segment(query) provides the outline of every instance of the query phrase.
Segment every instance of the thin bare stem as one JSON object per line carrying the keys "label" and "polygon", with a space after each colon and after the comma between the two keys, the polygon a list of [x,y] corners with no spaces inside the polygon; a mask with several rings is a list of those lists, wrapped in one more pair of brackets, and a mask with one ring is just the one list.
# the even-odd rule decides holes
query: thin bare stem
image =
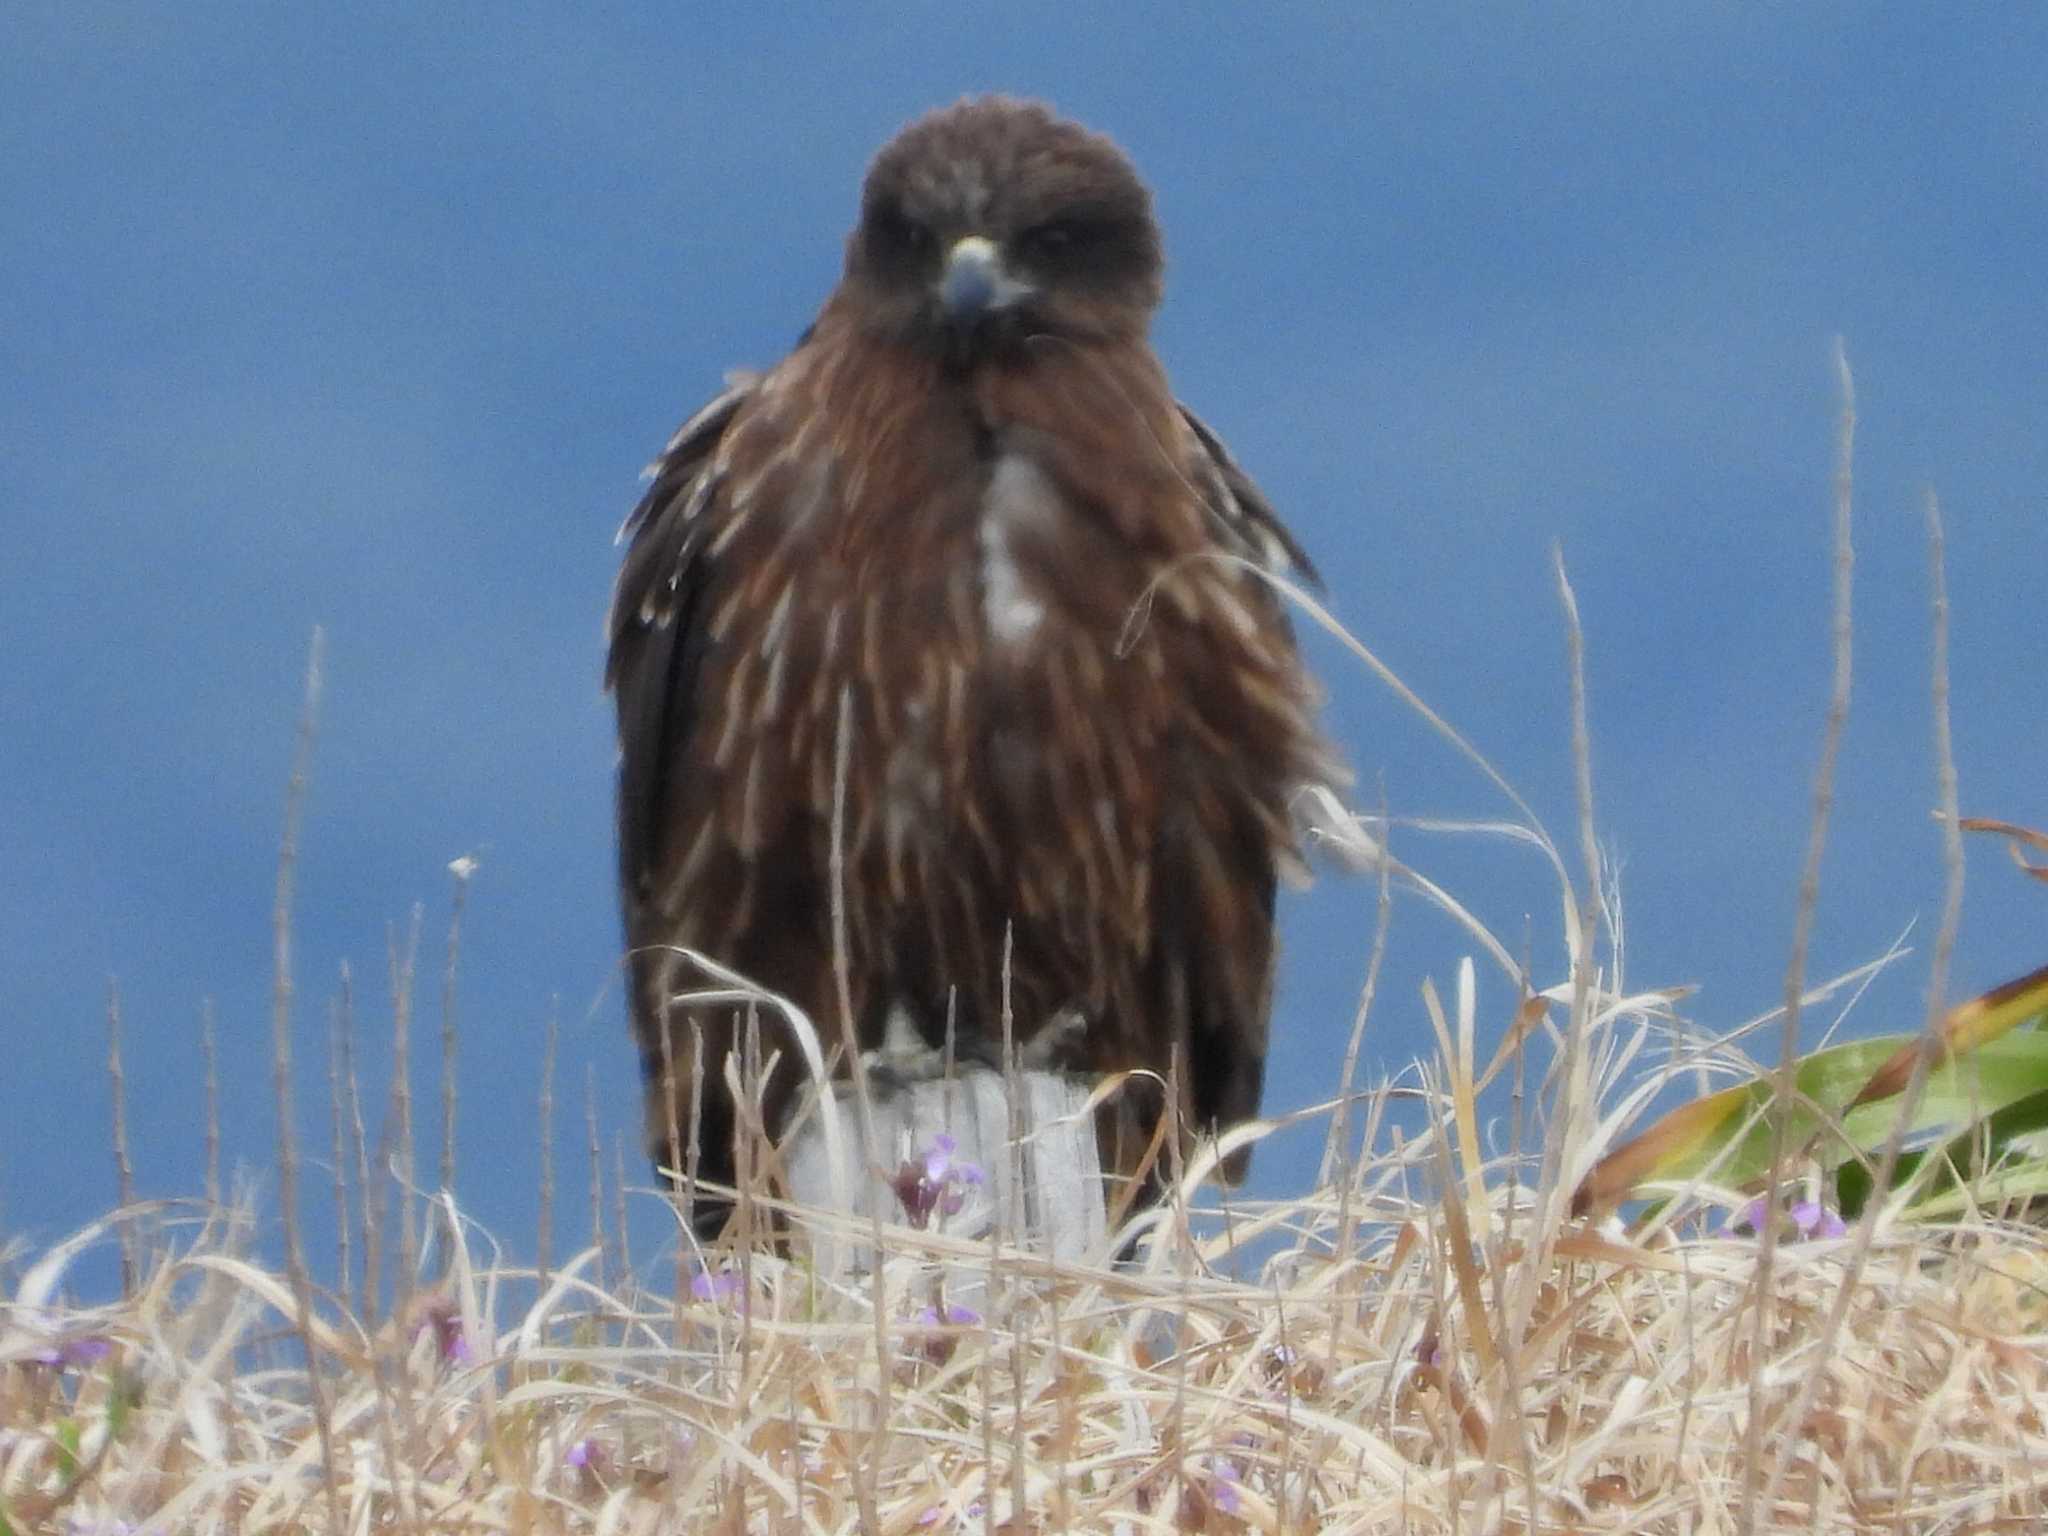
{"label": "thin bare stem", "polygon": [[388,962],[393,1004],[393,1057],[391,1090],[391,1124],[395,1139],[400,1227],[398,1298],[401,1308],[408,1303],[416,1277],[419,1238],[414,1195],[416,1187],[415,1139],[410,1072],[410,1042],[414,980],[424,909],[416,902],[402,950],[393,931],[388,942]]}
{"label": "thin bare stem", "polygon": [[203,1068],[204,1118],[204,1186],[206,1202],[212,1211],[221,1207],[220,1152],[221,1145],[218,1059],[214,1000],[208,996],[201,1003],[200,1044]]}
{"label": "thin bare stem", "polygon": [[442,1140],[439,1173],[440,1189],[453,1190],[456,1165],[457,1064],[457,989],[461,928],[469,884],[478,864],[474,856],[465,856],[452,861],[449,868],[454,884],[441,997],[441,1080]]}
{"label": "thin bare stem", "polygon": [[107,1065],[110,1083],[112,1147],[117,1179],[117,1201],[125,1215],[120,1225],[122,1256],[122,1292],[124,1300],[133,1297],[137,1280],[137,1261],[132,1209],[135,1201],[134,1180],[127,1133],[125,1079],[122,1055],[122,1013],[118,982],[109,977],[107,1007],[108,1045]]}
{"label": "thin bare stem", "polygon": [[[1815,783],[1809,836],[1800,880],[1793,941],[1785,975],[1780,1057],[1775,1076],[1766,1202],[1778,1199],[1797,1084],[1799,1030],[1808,953],[1818,905],[1822,861],[1832,808],[1836,767],[1851,702],[1853,645],[1852,608],[1854,557],[1852,534],[1855,399],[1853,381],[1843,342],[1836,338],[1834,361],[1840,397],[1833,482],[1832,683]],[[1751,1377],[1741,1506],[1743,1530],[1758,1529],[1768,1373],[1758,1369]],[[1767,1219],[1759,1236],[1759,1254],[1753,1298],[1752,1359],[1767,1359],[1774,1304],[1773,1282],[1779,1222]]]}
{"label": "thin bare stem", "polygon": [[615,1133],[613,1194],[614,1202],[614,1224],[618,1234],[620,1272],[622,1276],[631,1276],[632,1263],[626,1194],[626,1178],[623,1145],[623,1133]]}
{"label": "thin bare stem", "polygon": [[539,1207],[537,1219],[537,1269],[540,1289],[545,1292],[549,1286],[551,1271],[551,1248],[555,1182],[553,1122],[555,1080],[559,1029],[559,997],[551,997],[546,1021],[543,1058],[537,1116],[540,1151],[539,1190]]}
{"label": "thin bare stem", "polygon": [[1383,781],[1380,787],[1376,902],[1373,938],[1366,976],[1360,993],[1340,1072],[1336,1110],[1332,1117],[1317,1178],[1318,1188],[1329,1184],[1334,1173],[1348,1158],[1352,1092],[1365,1029],[1376,993],[1391,924],[1391,861],[1385,844],[1391,827]]}
{"label": "thin bare stem", "polygon": [[[1830,1359],[1865,1266],[1886,1192],[1891,1188],[1908,1128],[1913,1124],[1928,1077],[1941,1055],[1948,977],[1960,923],[1965,865],[1961,842],[1958,784],[1949,707],[1949,609],[1945,571],[1945,538],[1938,500],[1930,488],[1923,503],[1929,546],[1931,601],[1931,675],[1930,692],[1938,805],[1945,881],[1943,909],[1931,959],[1926,1016],[1915,1061],[1874,1176],[1870,1194],[1852,1237],[1850,1253],[1817,1343],[1817,1358]],[[1804,1423],[1822,1372],[1808,1371],[1802,1376],[1787,1422]],[[1781,1436],[1762,1502],[1770,1504],[1789,1466],[1792,1436]]]}
{"label": "thin bare stem", "polygon": [[[864,1158],[869,1178],[881,1168],[875,1116],[865,1060],[859,1046],[851,992],[846,899],[846,800],[852,739],[852,692],[843,686],[838,698],[830,852],[831,912],[834,981],[837,995],[841,1042],[853,1078],[862,1129]],[[880,1531],[872,1469],[880,1465],[889,1414],[891,1371],[887,1340],[887,1297],[881,1256],[879,1211],[869,1209],[875,1258],[874,1334],[877,1356],[878,1402],[870,1454],[856,1480],[856,1497],[863,1531]]]}
{"label": "thin bare stem", "polygon": [[[354,1166],[363,1237],[362,1262],[358,1306],[366,1327],[374,1326],[380,1300],[381,1262],[382,1258],[379,1183],[372,1174],[360,1082],[353,1049],[354,1018],[352,970],[346,961],[338,968],[339,1034],[342,1079],[347,1102],[349,1149]],[[348,1277],[342,1276],[339,1282],[345,1291]]]}
{"label": "thin bare stem", "polygon": [[323,631],[314,628],[305,678],[304,699],[287,794],[284,830],[280,846],[273,917],[272,1064],[277,1134],[280,1208],[285,1237],[287,1268],[295,1303],[297,1329],[306,1357],[308,1382],[325,1477],[329,1531],[339,1533],[343,1526],[329,1402],[313,1325],[312,1283],[305,1259],[298,1205],[298,1154],[294,1122],[291,1077],[291,1020],[294,994],[291,949],[292,899],[322,686]]}
{"label": "thin bare stem", "polygon": [[587,1149],[590,1179],[589,1188],[591,1243],[599,1252],[600,1285],[605,1284],[607,1272],[614,1277],[619,1273],[617,1261],[608,1248],[603,1209],[604,1198],[602,1154],[599,1130],[595,1065],[586,1064],[586,1115]]}
{"label": "thin bare stem", "polygon": [[337,996],[330,1008],[328,1075],[332,1193],[336,1225],[337,1257],[336,1279],[339,1289],[345,1294],[352,1268],[352,1215],[348,1189],[342,1042],[346,1019],[341,999]]}
{"label": "thin bare stem", "polygon": [[1586,1055],[1588,1001],[1598,968],[1599,862],[1595,825],[1583,631],[1560,547],[1553,547],[1553,568],[1566,625],[1575,803],[1584,884],[1577,915],[1576,949],[1571,956],[1572,1001],[1559,1077],[1557,1132],[1548,1142],[1545,1171],[1547,1210],[1542,1232],[1545,1238],[1559,1229],[1571,1200],[1573,1182],[1563,1161],[1568,1149],[1584,1145],[1582,1118],[1593,1113]]}
{"label": "thin bare stem", "polygon": [[1944,526],[1938,497],[1931,486],[1925,492],[1924,513],[1928,537],[1931,596],[1931,662],[1930,693],[1944,876],[1944,902],[1931,963],[1928,996],[1928,1036],[1933,1038],[1947,1009],[1947,982],[1960,925],[1964,890],[1965,861],[1961,836],[1958,775],[1955,761],[1950,704],[1950,607],[1946,579]]}

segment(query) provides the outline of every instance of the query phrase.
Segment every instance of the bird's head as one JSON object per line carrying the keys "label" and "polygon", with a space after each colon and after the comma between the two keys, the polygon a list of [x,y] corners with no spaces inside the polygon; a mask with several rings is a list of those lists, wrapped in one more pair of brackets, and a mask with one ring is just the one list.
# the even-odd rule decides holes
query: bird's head
{"label": "bird's head", "polygon": [[866,178],[859,224],[849,239],[843,290],[855,299],[867,326],[904,343],[931,346],[962,362],[992,355],[1048,334],[1076,341],[1142,339],[1161,293],[1162,249],[1147,190],[1122,152],[1109,140],[1056,116],[1040,103],[984,96],[935,111],[907,127],[879,152]]}

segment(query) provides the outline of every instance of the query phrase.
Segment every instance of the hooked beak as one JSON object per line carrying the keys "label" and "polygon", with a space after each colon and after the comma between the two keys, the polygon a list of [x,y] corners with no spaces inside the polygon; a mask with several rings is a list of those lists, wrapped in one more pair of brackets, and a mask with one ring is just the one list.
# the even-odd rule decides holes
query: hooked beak
{"label": "hooked beak", "polygon": [[949,319],[966,327],[988,314],[1007,308],[1034,292],[1031,286],[1012,277],[1004,266],[998,246],[986,237],[977,235],[961,238],[949,250],[939,282],[938,297]]}

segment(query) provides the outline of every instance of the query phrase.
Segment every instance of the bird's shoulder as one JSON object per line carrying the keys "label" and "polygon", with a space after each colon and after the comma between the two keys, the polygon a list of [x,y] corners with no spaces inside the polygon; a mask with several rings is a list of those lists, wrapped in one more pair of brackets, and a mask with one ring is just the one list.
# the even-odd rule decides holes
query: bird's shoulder
{"label": "bird's shoulder", "polygon": [[617,575],[605,631],[609,646],[606,685],[616,687],[636,632],[671,626],[680,620],[691,588],[690,576],[715,522],[715,505],[724,473],[721,449],[737,422],[762,393],[766,376],[752,372],[733,372],[718,394],[689,415],[643,474],[646,488],[619,528],[615,541],[626,549]]}
{"label": "bird's shoulder", "polygon": [[1175,408],[1187,435],[1186,452],[1195,485],[1210,516],[1211,533],[1228,552],[1249,559],[1263,571],[1277,577],[1301,579],[1315,585],[1319,579],[1313,563],[1264,492],[1236,460],[1218,434],[1185,402],[1175,401]]}

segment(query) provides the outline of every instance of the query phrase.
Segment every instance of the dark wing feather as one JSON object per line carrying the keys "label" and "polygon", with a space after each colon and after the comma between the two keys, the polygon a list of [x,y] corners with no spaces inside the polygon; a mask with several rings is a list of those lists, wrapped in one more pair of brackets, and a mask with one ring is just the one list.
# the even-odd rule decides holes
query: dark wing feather
{"label": "dark wing feather", "polygon": [[1319,586],[1320,579],[1310,559],[1259,488],[1239,466],[1219,437],[1184,403],[1176,402],[1177,409],[1203,450],[1207,460],[1205,479],[1213,476],[1214,484],[1202,486],[1206,499],[1224,522],[1228,543],[1240,546],[1268,570],[1283,575],[1293,571]]}
{"label": "dark wing feather", "polygon": [[652,484],[620,529],[619,540],[630,542],[614,591],[609,617],[606,686],[616,694],[620,750],[619,839],[622,881],[629,900],[644,898],[646,882],[660,865],[668,777],[686,751],[694,724],[695,676],[706,644],[703,617],[697,610],[707,575],[698,547],[706,540],[704,511],[718,487],[713,460],[721,436],[758,385],[753,378],[740,379],[683,424],[652,468]]}
{"label": "dark wing feather", "polygon": [[[1273,926],[1277,873],[1272,833],[1254,803],[1261,791],[1247,786],[1247,794],[1218,820],[1174,828],[1168,834],[1168,868],[1176,858],[1185,863],[1161,914],[1184,971],[1192,1107],[1199,1122],[1221,1130],[1258,1114],[1267,1049],[1273,966]],[[1269,574],[1318,581],[1313,565],[1271,504],[1217,436],[1193,411],[1175,403],[1196,444],[1189,471],[1209,514],[1211,530],[1220,548],[1248,559]],[[1279,595],[1256,580],[1263,632],[1255,645],[1270,648],[1267,659],[1247,658],[1252,666],[1292,671],[1293,633]],[[1267,780],[1286,784],[1309,772],[1318,741],[1303,720],[1303,730],[1283,752],[1300,757],[1267,765]],[[1220,1169],[1229,1183],[1243,1179],[1251,1148],[1240,1148]]]}

